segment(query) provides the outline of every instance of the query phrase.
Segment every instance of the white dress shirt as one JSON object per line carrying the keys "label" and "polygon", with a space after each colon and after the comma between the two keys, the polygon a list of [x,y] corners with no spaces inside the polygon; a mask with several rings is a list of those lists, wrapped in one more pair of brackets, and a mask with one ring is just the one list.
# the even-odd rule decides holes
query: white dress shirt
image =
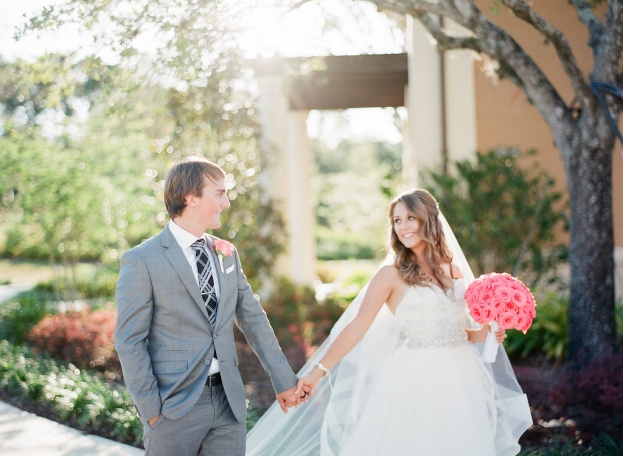
{"label": "white dress shirt", "polygon": [[[199,280],[196,260],[195,251],[192,245],[198,238],[194,235],[185,230],[179,226],[174,221],[170,221],[168,224],[170,230],[173,236],[181,248],[192,269],[196,281],[199,286]],[[216,271],[217,264],[209,247],[207,250],[210,263],[212,268],[215,287],[215,292],[218,300],[220,297],[220,288],[218,279],[218,275]],[[209,373],[211,375],[220,371],[218,360],[219,359],[213,358],[210,368]],[[209,242],[206,234],[204,233],[201,237],[207,242]]]}

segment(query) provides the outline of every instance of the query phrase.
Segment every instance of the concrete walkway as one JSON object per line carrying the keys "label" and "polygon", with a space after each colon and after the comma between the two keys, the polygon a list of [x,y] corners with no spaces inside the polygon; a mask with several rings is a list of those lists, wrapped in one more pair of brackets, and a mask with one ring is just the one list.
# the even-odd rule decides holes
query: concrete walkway
{"label": "concrete walkway", "polygon": [[79,431],[14,407],[0,400],[0,455],[5,456],[140,456],[145,454],[143,450],[97,436],[83,434]]}
{"label": "concrete walkway", "polygon": [[32,285],[27,284],[23,284],[15,285],[12,284],[8,285],[0,285],[0,303],[7,301],[22,292],[31,289]]}

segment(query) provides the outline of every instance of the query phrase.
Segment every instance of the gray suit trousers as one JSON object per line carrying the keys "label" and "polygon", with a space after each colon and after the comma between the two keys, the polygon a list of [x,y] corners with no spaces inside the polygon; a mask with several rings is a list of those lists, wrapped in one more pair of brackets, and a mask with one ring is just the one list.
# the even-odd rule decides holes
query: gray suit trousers
{"label": "gray suit trousers", "polygon": [[246,424],[237,420],[233,414],[226,397],[222,385],[211,387],[206,386],[198,401],[190,412],[180,418],[172,420],[161,415],[153,426],[144,423],[146,432],[144,439],[146,451],[146,456],[206,456],[210,455],[229,456],[244,456],[246,443]]}

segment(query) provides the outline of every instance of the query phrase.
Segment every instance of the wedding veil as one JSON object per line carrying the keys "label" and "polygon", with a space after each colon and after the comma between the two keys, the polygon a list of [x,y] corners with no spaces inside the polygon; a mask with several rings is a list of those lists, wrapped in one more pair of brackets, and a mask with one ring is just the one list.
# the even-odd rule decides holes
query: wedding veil
{"label": "wedding veil", "polygon": [[[331,374],[320,381],[309,401],[284,414],[275,402],[247,434],[247,456],[337,456],[350,436],[367,404],[371,391],[378,386],[379,379],[389,355],[401,342],[400,330],[394,317],[387,307],[383,306],[363,339],[337,364],[331,369]],[[495,381],[495,401],[497,410],[496,431],[496,451],[499,456],[514,455],[519,451],[518,440],[521,435],[532,423],[527,399],[517,381],[505,351],[500,343],[495,363],[485,365]],[[331,343],[343,329],[356,315],[367,290],[366,285],[336,323],[327,339],[317,350],[299,372],[299,377],[305,375],[323,357]],[[474,280],[474,275],[445,217],[440,213],[447,244],[453,255],[453,262],[462,272],[468,284]]]}

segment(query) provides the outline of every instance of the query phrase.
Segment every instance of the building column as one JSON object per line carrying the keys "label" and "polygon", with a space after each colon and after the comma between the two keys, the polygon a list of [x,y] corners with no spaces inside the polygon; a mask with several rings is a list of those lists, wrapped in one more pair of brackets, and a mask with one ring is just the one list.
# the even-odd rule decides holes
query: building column
{"label": "building column", "polygon": [[408,113],[408,149],[403,151],[403,178],[405,187],[413,188],[419,185],[419,174],[425,169],[439,169],[443,162],[443,150],[442,96],[443,84],[441,74],[441,58],[429,33],[419,22],[407,15],[406,35],[408,62],[408,87],[406,101]]}
{"label": "building column", "polygon": [[[474,63],[474,53],[469,50],[453,50],[445,53],[445,68],[446,132],[448,156],[450,162],[474,159],[477,150],[476,105]],[[466,30],[451,21],[445,21],[445,28],[457,36],[469,34]]]}
{"label": "building column", "polygon": [[285,230],[288,237],[284,251],[277,259],[274,271],[276,275],[285,276],[297,284],[312,285],[315,279],[315,245],[313,208],[311,204],[311,146],[306,127],[307,112],[290,113],[288,97],[284,91],[285,83],[280,67],[271,72],[262,72],[256,76],[259,90],[258,108],[261,121],[264,143],[262,149],[270,151],[270,158],[267,169],[262,170],[259,181],[283,217]]}
{"label": "building column", "polygon": [[287,216],[289,232],[290,271],[288,275],[295,283],[309,285],[313,284],[316,278],[315,220],[311,188],[312,162],[312,147],[307,130],[308,111],[291,111],[289,114],[288,143],[287,157],[288,161],[288,209]]}

